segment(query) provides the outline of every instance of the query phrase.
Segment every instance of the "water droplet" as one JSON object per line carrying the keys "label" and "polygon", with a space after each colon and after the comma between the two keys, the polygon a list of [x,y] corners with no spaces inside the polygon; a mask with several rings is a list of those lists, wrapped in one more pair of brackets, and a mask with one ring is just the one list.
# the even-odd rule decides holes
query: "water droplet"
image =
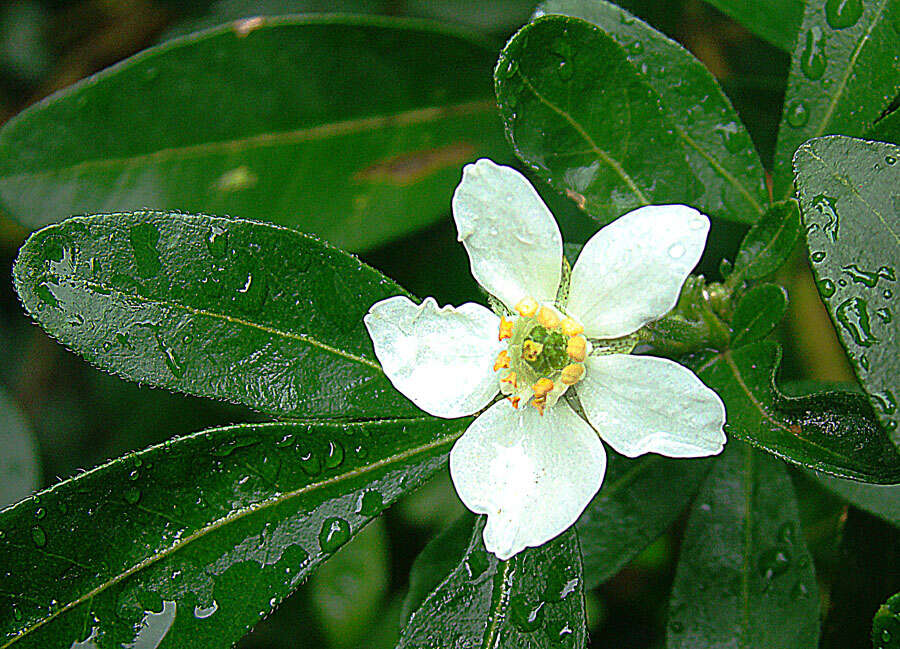
{"label": "water droplet", "polygon": [[36,519],[40,520],[44,518],[46,514],[46,510],[42,507],[40,507],[36,509],[34,514]]}
{"label": "water droplet", "polygon": [[322,551],[326,553],[332,553],[337,550],[349,540],[351,532],[350,525],[346,520],[336,517],[332,517],[324,520],[319,536],[319,541]]}
{"label": "water droplet", "polygon": [[479,550],[475,550],[469,555],[464,565],[470,580],[476,579],[479,577],[486,571],[489,566],[489,560],[485,552]]}
{"label": "water droplet", "polygon": [[891,290],[886,288],[883,292],[883,296],[886,300],[891,298],[893,294]]}
{"label": "water droplet", "polygon": [[139,276],[146,278],[150,278],[157,275],[161,267],[160,255],[157,247],[160,237],[160,233],[156,226],[151,223],[140,223],[130,228],[129,237],[135,262]]}
{"label": "water droplet", "polygon": [[301,453],[299,460],[301,469],[310,476],[313,477],[318,476],[322,471],[322,464],[318,454],[312,450],[308,450]]}
{"label": "water droplet", "polygon": [[834,295],[836,289],[835,285],[833,281],[829,279],[824,279],[817,282],[817,286],[821,296],[825,298],[829,298]]}
{"label": "water droplet", "polygon": [[761,553],[758,563],[758,569],[761,576],[768,580],[770,580],[787,571],[791,563],[791,552],[789,547],[784,544],[778,544]]}
{"label": "water droplet", "polygon": [[502,79],[508,79],[514,75],[518,68],[518,64],[516,60],[510,57],[505,57],[498,63],[497,70],[497,76]]}
{"label": "water droplet", "polygon": [[739,153],[746,143],[740,136],[742,130],[738,123],[734,121],[727,124],[720,124],[714,127],[714,131],[718,132],[722,139],[726,150],[731,153]]}
{"label": "water droplet", "polygon": [[796,600],[799,599],[808,599],[810,595],[809,590],[806,585],[799,581],[793,586],[791,593],[792,598]]}
{"label": "water droplet", "polygon": [[818,263],[824,260],[827,254],[823,251],[817,251],[810,254],[810,258],[813,262]]}
{"label": "water droplet", "polygon": [[326,468],[331,469],[339,467],[343,462],[345,455],[344,448],[339,441],[330,441],[327,450],[324,463]]}
{"label": "water droplet", "polygon": [[559,75],[562,80],[567,81],[573,76],[574,70],[571,59],[573,54],[572,47],[569,42],[558,38],[550,47],[550,51],[560,59],[557,70]]}
{"label": "water droplet", "polygon": [[45,547],[47,540],[46,534],[43,529],[39,526],[34,526],[32,529],[32,539],[37,547]]}
{"label": "water droplet", "polygon": [[891,156],[886,156],[885,160],[886,164],[891,165],[891,166],[895,164],[897,160],[895,157]]}
{"label": "water droplet", "polygon": [[875,402],[876,406],[881,413],[887,415],[891,415],[895,413],[897,409],[897,403],[894,395],[891,390],[886,390],[880,393],[871,393],[871,397]]}
{"label": "water droplet", "polygon": [[165,342],[158,328],[154,332],[158,347],[162,353],[164,362],[175,377],[180,378],[184,376],[185,370],[179,357],[172,346]]}
{"label": "water droplet", "polygon": [[636,40],[629,44],[627,49],[630,55],[639,55],[644,51],[644,47],[643,42],[639,40]]}
{"label": "water droplet", "polygon": [[543,619],[543,610],[544,602],[530,603],[523,595],[515,595],[510,600],[510,614],[513,624],[521,631],[526,633],[535,631],[541,626]]}
{"label": "water droplet", "polygon": [[792,522],[789,521],[782,524],[779,528],[777,534],[778,538],[780,541],[789,545],[794,543],[796,532],[796,525]]}
{"label": "water droplet", "polygon": [[679,259],[685,254],[686,250],[684,246],[680,243],[676,243],[671,245],[668,249],[668,255],[674,259]]}
{"label": "water droplet", "polygon": [[882,322],[886,324],[892,322],[892,315],[891,311],[887,308],[883,308],[876,309],[875,313],[879,318]]}
{"label": "water droplet", "polygon": [[126,503],[130,505],[136,505],[139,501],[141,497],[141,493],[139,489],[135,488],[128,488],[123,493],[123,497]]}
{"label": "water droplet", "polygon": [[41,300],[43,302],[49,306],[54,307],[59,307],[59,302],[52,292],[50,287],[51,285],[46,282],[41,282],[35,289],[35,293]]}
{"label": "water droplet", "polygon": [[825,223],[821,225],[823,232],[828,235],[832,242],[836,242],[838,237],[839,223],[839,217],[836,210],[836,199],[819,193],[813,200],[812,205],[821,215],[825,217]]}
{"label": "water droplet", "polygon": [[193,613],[195,618],[200,619],[205,619],[209,617],[215,613],[218,609],[218,604],[216,600],[213,600],[210,606],[206,607],[195,606]]}
{"label": "water droplet", "polygon": [[218,225],[211,225],[207,239],[207,248],[212,256],[220,259],[225,257],[227,250],[227,240],[228,234],[226,229]]}
{"label": "water droplet", "polygon": [[813,26],[806,32],[805,39],[805,46],[801,56],[801,68],[806,77],[811,80],[818,80],[823,76],[827,62],[825,54],[825,36],[821,28],[817,26]]}
{"label": "water droplet", "polygon": [[799,100],[794,100],[788,104],[786,112],[787,121],[790,126],[796,128],[801,128],[807,124],[809,117],[809,112],[805,103]]}
{"label": "water droplet", "polygon": [[852,297],[841,303],[835,310],[835,317],[844,329],[859,346],[868,347],[877,341],[870,330],[870,320],[866,301],[858,297]]}
{"label": "water droplet", "polygon": [[886,266],[882,266],[876,271],[866,271],[862,269],[856,263],[845,266],[841,268],[854,282],[862,284],[870,288],[874,288],[882,278],[886,281],[896,281],[896,274],[893,267]]}
{"label": "water droplet", "polygon": [[360,497],[357,506],[357,513],[367,517],[377,516],[384,508],[383,498],[380,492],[373,490],[367,490]]}
{"label": "water droplet", "polygon": [[892,635],[889,630],[890,629],[883,629],[881,634],[881,638],[883,642],[890,642],[892,637]]}
{"label": "water droplet", "polygon": [[863,5],[862,0],[827,0],[825,7],[826,17],[827,22],[833,29],[841,29],[850,27],[857,23],[863,12]]}
{"label": "water droplet", "polygon": [[679,621],[672,621],[669,625],[673,633],[679,634],[684,631],[684,624]]}

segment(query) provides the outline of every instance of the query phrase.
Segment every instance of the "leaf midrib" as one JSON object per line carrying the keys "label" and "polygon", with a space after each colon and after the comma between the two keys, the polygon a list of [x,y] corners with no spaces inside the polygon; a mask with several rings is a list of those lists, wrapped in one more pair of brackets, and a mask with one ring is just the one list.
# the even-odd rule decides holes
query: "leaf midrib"
{"label": "leaf midrib", "polygon": [[[279,495],[248,506],[242,509],[215,520],[187,536],[181,538],[168,548],[159,551],[111,579],[99,585],[31,626],[21,630],[17,635],[4,644],[0,645],[0,649],[5,649],[47,624],[57,617],[96,596],[110,587],[138,573],[180,550],[200,538],[244,517],[270,508],[319,489],[361,476],[378,469],[416,456],[452,443],[463,433],[447,435],[427,444],[415,447],[350,471]],[[284,422],[272,422],[268,424],[260,424],[261,427],[272,426],[284,427]],[[379,423],[402,422],[407,419],[379,420]]]}

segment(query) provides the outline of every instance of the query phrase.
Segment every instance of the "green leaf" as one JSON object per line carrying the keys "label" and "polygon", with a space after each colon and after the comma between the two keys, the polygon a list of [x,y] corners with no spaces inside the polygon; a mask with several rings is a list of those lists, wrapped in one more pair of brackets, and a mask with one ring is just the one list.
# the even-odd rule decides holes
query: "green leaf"
{"label": "green leaf", "polygon": [[769,649],[773,647],[789,647],[793,649],[814,649],[818,646],[819,620],[817,586],[812,564],[801,529],[793,487],[783,463],[732,439],[728,443],[697,498],[689,517],[670,601],[667,649],[680,649],[740,647],[744,649]]}
{"label": "green leaf", "polygon": [[395,238],[444,216],[463,164],[484,155],[505,157],[507,149],[495,111],[489,76],[497,51],[463,31],[426,22],[375,17],[303,16],[247,19],[163,43],[56,94],[9,121],[0,132],[0,199],[4,209],[31,227],[39,227],[72,214],[153,209],[229,214],[288,225],[319,234],[339,246],[359,250]]}
{"label": "green leaf", "polygon": [[[496,93],[509,138],[518,156],[541,178],[571,198],[592,217],[605,223],[636,207],[652,203],[687,203],[721,217],[752,223],[761,212],[746,199],[761,200],[760,167],[743,128],[708,74],[686,53],[660,35],[650,42],[653,30],[633,19],[632,30],[610,33],[575,17],[545,16],[524,27],[505,47],[495,70]],[[696,92],[710,93],[707,109],[701,107],[697,129],[687,128],[688,118],[679,118],[677,108],[689,102],[696,108]],[[690,80],[686,97],[671,89],[671,65]],[[609,6],[606,20],[626,14]],[[736,155],[719,156],[731,146]],[[737,160],[745,172],[734,175]],[[628,51],[617,39],[630,43]],[[636,51],[645,47],[647,55]]]}
{"label": "green leaf", "polygon": [[0,509],[25,498],[40,486],[40,465],[36,446],[33,440],[32,433],[22,413],[4,390],[0,389],[0,456]]}
{"label": "green leaf", "polygon": [[792,52],[804,11],[804,0],[712,0],[705,0],[710,4],[729,16],[753,33],[786,52]]}
{"label": "green leaf", "polygon": [[764,338],[769,335],[782,320],[787,308],[787,293],[782,287],[774,284],[767,283],[756,286],[743,295],[734,313],[731,325],[732,329],[731,346],[737,348]]}
{"label": "green leaf", "polygon": [[409,579],[409,589],[404,599],[402,617],[404,623],[408,622],[413,613],[420,607],[431,592],[436,589],[447,576],[457,565],[466,552],[471,539],[476,520],[472,514],[466,512],[445,529],[431,539],[412,564]]}
{"label": "green leaf", "polygon": [[168,647],[216,648],[230,646],[368,522],[399,497],[418,486],[445,463],[450,447],[468,422],[424,419],[353,423],[280,423],[246,424],[205,431],[127,456],[62,483],[0,514],[0,647],[68,647],[87,638],[100,647],[142,646],[165,639]]}
{"label": "green leaf", "polygon": [[576,523],[583,559],[585,587],[591,589],[613,576],[656,539],[676,520],[690,502],[710,468],[712,461],[705,459],[675,459],[653,454],[634,459],[625,458],[607,448],[608,463],[603,485]]}
{"label": "green leaf", "polygon": [[886,142],[894,144],[900,144],[900,110],[895,110],[882,118],[865,134],[865,139]]}
{"label": "green leaf", "polygon": [[815,478],[830,491],[858,508],[868,512],[900,528],[900,485],[876,485],[861,483],[856,481],[837,478],[826,474],[814,473]]}
{"label": "green leaf", "polygon": [[801,236],[800,215],[797,201],[790,199],[772,205],[758,222],[747,233],[742,241],[735,259],[734,269],[728,280],[731,285],[736,286],[742,280],[756,280],[773,274],[788,260]]}
{"label": "green leaf", "polygon": [[885,429],[893,436],[897,427],[897,398],[900,394],[900,320],[894,316],[897,282],[897,265],[900,260],[900,203],[896,192],[900,179],[900,147],[891,144],[873,143],[841,137],[830,137],[809,141],[797,151],[794,163],[813,271],[817,280],[817,286],[856,374]]}
{"label": "green leaf", "polygon": [[823,391],[800,397],[787,397],[780,393],[775,383],[775,374],[780,364],[781,350],[777,344],[763,341],[713,355],[698,356],[690,362],[697,375],[723,399],[727,414],[726,432],[730,439],[739,439],[793,463],[837,476],[875,483],[890,484],[900,482],[900,454],[880,428],[870,405],[863,395],[851,392]]}
{"label": "green leaf", "polygon": [[[567,15],[583,19],[600,28],[600,37],[617,42],[632,70],[621,71],[622,78],[636,79],[649,85],[663,107],[664,121],[675,132],[678,150],[686,157],[690,168],[698,179],[703,192],[692,204],[711,215],[742,222],[753,222],[761,215],[768,200],[762,164],[747,132],[729,101],[710,72],[690,52],[649,25],[613,4],[602,0],[550,0],[540,5],[538,12]],[[624,119],[625,132],[617,135],[634,141],[641,139],[651,140],[659,134],[646,132],[639,123]],[[590,112],[606,110],[601,102],[579,112],[576,99],[572,107],[586,126],[597,120]],[[665,195],[671,200],[680,200],[676,191]],[[619,79],[600,77],[606,83],[620,83]],[[600,89],[592,85],[592,95],[599,99]],[[566,150],[552,149],[555,153],[568,154]],[[605,92],[608,96],[614,89],[606,88]],[[673,85],[672,78],[678,78],[680,82]],[[646,170],[658,174],[663,170]],[[554,171],[560,177],[566,172]]]}
{"label": "green leaf", "polygon": [[552,646],[583,648],[586,642],[584,596],[580,554],[574,528],[539,547],[525,550],[506,562],[501,562],[484,548],[482,537],[485,519],[481,516],[475,526],[465,555],[413,615],[401,636],[398,649],[414,648],[477,647],[535,649]]}
{"label": "green leaf", "polygon": [[368,418],[414,416],[422,413],[390,385],[377,361],[362,319],[373,302],[403,291],[392,282],[354,258],[310,236],[280,227],[242,220],[153,212],[76,217],[34,233],[24,245],[14,268],[16,287],[27,310],[48,332],[98,367],[135,381],[196,395],[229,400],[271,413],[304,418]]}
{"label": "green leaf", "polygon": [[874,649],[900,649],[900,591],[887,599],[884,604],[880,606],[873,619],[871,637]]}
{"label": "green leaf", "polygon": [[790,70],[775,155],[774,196],[783,199],[792,193],[791,159],[798,146],[810,138],[833,134],[861,136],[871,128],[900,90],[900,58],[896,45],[900,23],[900,5],[894,0],[808,0]]}

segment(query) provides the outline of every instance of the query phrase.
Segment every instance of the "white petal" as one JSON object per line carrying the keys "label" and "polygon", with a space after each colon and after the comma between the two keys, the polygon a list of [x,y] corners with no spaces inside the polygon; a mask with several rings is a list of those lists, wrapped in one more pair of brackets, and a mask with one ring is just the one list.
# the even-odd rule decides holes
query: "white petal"
{"label": "white petal", "polygon": [[419,306],[403,296],[395,296],[374,304],[363,319],[374,344],[375,353],[387,376],[396,388],[423,410],[437,417],[453,418],[471,414],[486,406],[499,390],[498,379],[492,365],[503,346],[498,340],[499,318],[486,307],[469,302],[457,308],[446,306],[439,309],[433,298],[428,298]]}
{"label": "white petal", "polygon": [[567,306],[567,310],[582,322],[589,337],[616,338],[632,333],[645,324],[661,317],[675,306],[683,283],[700,258],[704,248],[709,228],[709,218],[692,208],[681,205],[644,206],[626,214],[598,231],[585,245],[573,269]]}
{"label": "white petal", "polygon": [[668,359],[622,354],[610,354],[587,358],[585,376],[576,388],[579,399],[588,419],[604,441],[621,454],[632,458],[650,451],[672,457],[699,457],[718,454],[727,440],[724,433],[725,409],[720,397],[688,369]]}
{"label": "white petal", "polygon": [[454,446],[450,455],[450,473],[457,491],[464,504],[472,511],[489,515],[483,536],[486,548],[503,561],[528,547],[536,547],[557,536],[574,523],[601,486],[606,466],[606,453],[596,433],[565,402],[546,408],[542,417],[534,407],[524,406],[517,410],[504,400],[495,404],[476,419]]}
{"label": "white petal", "polygon": [[464,167],[462,180],[454,193],[452,205],[459,238],[468,252],[472,274],[482,287],[512,309],[523,297],[530,296],[541,302],[551,302],[555,299],[561,276],[562,252],[562,239],[554,217],[527,179],[514,169],[497,165],[486,158]]}

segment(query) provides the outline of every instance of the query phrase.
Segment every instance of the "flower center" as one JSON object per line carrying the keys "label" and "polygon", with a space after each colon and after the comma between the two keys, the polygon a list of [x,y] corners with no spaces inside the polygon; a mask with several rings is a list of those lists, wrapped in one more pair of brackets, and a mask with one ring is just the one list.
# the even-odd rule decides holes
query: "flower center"
{"label": "flower center", "polygon": [[552,306],[540,305],[532,298],[525,298],[515,307],[519,317],[512,320],[501,319],[499,338],[507,341],[507,349],[500,353],[493,369],[499,373],[500,389],[509,399],[515,408],[522,402],[531,403],[542,414],[545,407],[554,404],[570,386],[581,380],[585,371],[583,363],[589,351],[589,345],[583,333],[583,326],[573,319],[562,314]]}

